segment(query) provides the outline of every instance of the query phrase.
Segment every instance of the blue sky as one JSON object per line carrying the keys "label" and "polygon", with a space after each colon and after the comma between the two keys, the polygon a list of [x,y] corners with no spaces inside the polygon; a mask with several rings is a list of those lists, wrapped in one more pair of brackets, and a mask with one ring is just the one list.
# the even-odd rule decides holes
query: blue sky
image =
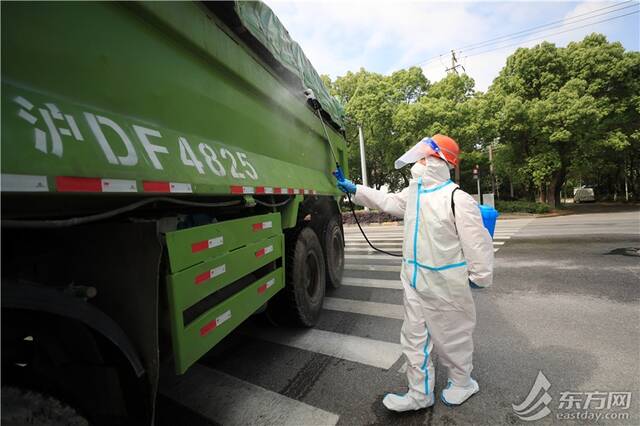
{"label": "blue sky", "polygon": [[[388,74],[396,70],[414,65],[422,65],[425,75],[434,82],[445,76],[445,68],[451,64],[450,49],[463,48],[457,56],[469,75],[475,79],[477,90],[486,90],[503,66],[507,57],[519,47],[529,47],[546,40],[564,47],[568,42],[579,40],[591,32],[604,33],[610,41],[620,41],[626,49],[638,51],[640,47],[640,13],[604,22],[599,21],[640,10],[639,0],[610,2],[594,1],[569,2],[561,1],[477,1],[473,2],[395,1],[288,1],[266,0],[293,37],[301,46],[319,73],[328,74],[333,78],[363,67],[368,70]],[[553,27],[546,27],[533,34],[521,34],[496,44],[464,48],[465,46],[549,23],[555,21],[563,21]],[[554,33],[575,29],[561,34]]]}

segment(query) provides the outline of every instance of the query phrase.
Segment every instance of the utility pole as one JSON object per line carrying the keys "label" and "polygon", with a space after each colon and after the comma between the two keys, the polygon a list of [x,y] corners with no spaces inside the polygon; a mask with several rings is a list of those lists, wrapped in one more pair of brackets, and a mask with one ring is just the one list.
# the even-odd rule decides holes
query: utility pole
{"label": "utility pole", "polygon": [[473,179],[476,180],[477,184],[477,188],[478,202],[481,205],[483,201],[482,197],[480,181],[479,166],[480,165],[476,164],[472,171],[473,173]]}
{"label": "utility pole", "polygon": [[491,178],[492,192],[495,197],[496,191],[496,183],[494,170],[493,155],[492,144],[489,144],[488,149],[490,165],[490,172]]}
{"label": "utility pole", "polygon": [[[368,186],[367,170],[366,165],[365,146],[363,133],[361,125],[359,123],[358,128],[358,132],[360,152],[360,157],[362,176],[362,182],[364,186]],[[369,210],[366,206],[365,211]]]}
{"label": "utility pole", "polygon": [[627,178],[626,169],[625,171],[625,190],[625,199],[628,203],[629,199],[628,182]]}
{"label": "utility pole", "polygon": [[454,72],[452,73],[458,74],[457,68],[462,68],[463,71],[466,72],[465,68],[462,65],[458,64],[458,59],[456,58],[455,51],[451,49],[451,67],[446,69],[446,72],[449,73]]}

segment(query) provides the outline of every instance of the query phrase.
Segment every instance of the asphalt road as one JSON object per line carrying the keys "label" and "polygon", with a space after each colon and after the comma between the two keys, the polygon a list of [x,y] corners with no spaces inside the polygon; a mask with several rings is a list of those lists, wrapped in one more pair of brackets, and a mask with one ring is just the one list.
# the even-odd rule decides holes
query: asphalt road
{"label": "asphalt road", "polygon": [[[385,393],[406,391],[399,341],[402,313],[402,292],[398,279],[399,261],[371,252],[355,227],[346,229],[347,248],[345,277],[341,289],[328,291],[322,318],[315,330],[276,328],[254,318],[220,344],[184,376],[168,378],[159,398],[158,424],[328,424],[351,425],[388,424],[411,425],[416,424],[524,424],[511,407],[525,401],[540,371],[548,381],[548,400],[543,397],[534,414],[548,406],[549,414],[532,424],[597,424],[601,424],[640,425],[640,264],[640,210],[580,214],[549,218],[499,220],[494,241],[496,255],[494,287],[474,292],[478,322],[475,334],[474,375],[482,390],[461,407],[451,408],[438,401],[433,408],[400,415],[388,412],[380,402]],[[399,251],[402,233],[399,227],[378,226],[366,228],[373,241],[388,250]],[[436,389],[437,396],[446,383],[446,372],[437,368]],[[617,408],[606,409],[608,398],[619,403]],[[544,395],[542,390],[532,404]],[[565,420],[562,416],[582,419]],[[629,407],[625,406],[630,391]]]}

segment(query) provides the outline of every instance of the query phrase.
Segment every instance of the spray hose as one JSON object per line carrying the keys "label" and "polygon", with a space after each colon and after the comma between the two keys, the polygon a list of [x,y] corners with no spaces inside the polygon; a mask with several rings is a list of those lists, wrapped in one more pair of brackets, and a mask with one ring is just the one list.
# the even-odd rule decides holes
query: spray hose
{"label": "spray hose", "polygon": [[[387,255],[397,257],[402,257],[402,253],[394,253],[386,251],[376,247],[371,243],[366,234],[362,228],[354,208],[354,204],[351,198],[351,193],[346,193],[348,200],[350,210],[359,229],[361,233],[370,247],[374,250]],[[333,175],[339,180],[345,180],[344,174],[340,166],[336,163],[337,168]]]}
{"label": "spray hose", "polygon": [[[319,119],[336,166],[336,170],[332,174],[340,181],[346,179],[332,145],[320,111],[321,106],[311,89],[305,89],[304,93],[310,106],[314,109]],[[349,206],[355,221],[361,233],[370,247],[374,250],[387,255],[397,257],[402,257],[402,253],[392,253],[375,247],[370,241],[362,228],[355,212],[354,205],[351,199],[351,194],[346,193],[348,200]]]}
{"label": "spray hose", "polygon": [[370,242],[367,236],[361,226],[358,219],[354,209],[354,205],[351,199],[350,194],[347,194],[350,209],[353,215],[355,221],[359,229],[369,246],[374,250],[387,255],[397,257],[402,257],[402,253],[394,253],[383,250],[376,247]]}

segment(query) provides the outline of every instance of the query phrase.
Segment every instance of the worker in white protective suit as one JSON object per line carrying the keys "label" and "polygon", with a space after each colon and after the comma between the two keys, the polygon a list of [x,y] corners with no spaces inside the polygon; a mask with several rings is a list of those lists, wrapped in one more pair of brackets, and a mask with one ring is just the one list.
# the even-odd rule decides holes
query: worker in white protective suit
{"label": "worker in white protective suit", "polygon": [[473,333],[476,321],[475,307],[470,287],[486,287],[492,284],[493,254],[492,239],[483,224],[479,207],[470,195],[461,190],[450,179],[450,167],[457,165],[459,149],[455,141],[445,135],[436,135],[431,138],[425,138],[396,161],[396,169],[415,162],[411,169],[412,178],[408,187],[395,195],[353,183],[347,179],[338,180],[338,186],[342,191],[355,194],[353,201],[360,205],[383,211],[404,219],[403,262],[400,277],[404,288],[404,321],[401,333],[401,343],[407,362],[407,375],[409,390],[405,395],[387,394],[382,402],[389,410],[400,411],[417,410],[433,405],[435,376],[433,350],[438,352],[440,365],[448,369],[448,383],[441,395],[442,401],[449,405],[460,405],[479,390],[478,384],[472,377]]}

